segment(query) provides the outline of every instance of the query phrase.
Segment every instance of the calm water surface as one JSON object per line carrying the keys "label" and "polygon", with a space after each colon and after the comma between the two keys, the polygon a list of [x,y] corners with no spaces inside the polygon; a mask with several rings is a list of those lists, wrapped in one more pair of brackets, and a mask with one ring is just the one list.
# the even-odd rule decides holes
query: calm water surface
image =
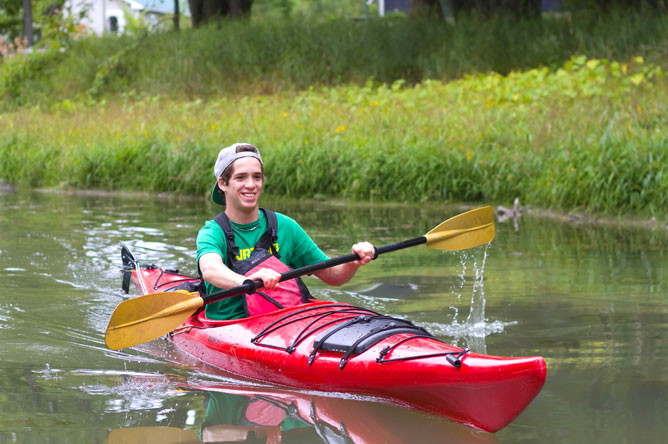
{"label": "calm water surface", "polygon": [[[668,442],[668,241],[666,232],[571,225],[524,217],[517,232],[511,224],[497,224],[497,237],[490,246],[463,253],[442,253],[422,246],[388,254],[363,269],[347,286],[330,289],[311,277],[306,281],[316,297],[353,303],[414,320],[448,342],[498,356],[542,355],[548,363],[547,383],[537,398],[512,424],[494,435],[478,432],[431,415],[350,397],[285,391],[242,383],[181,354],[163,339],[123,351],[109,351],[104,345],[104,332],[114,307],[127,297],[120,291],[120,243],[129,245],[139,259],[193,273],[196,230],[218,210],[199,200],[156,198],[137,199],[0,191],[0,442],[45,443],[83,443],[235,441],[248,435],[249,425],[264,442],[278,439],[276,423],[290,424],[282,433],[282,442],[317,443],[487,442],[606,443]],[[351,244],[364,238],[380,245],[418,236],[462,210],[434,207],[386,207],[288,203],[279,201],[263,203],[298,220],[330,257],[347,253]]]}

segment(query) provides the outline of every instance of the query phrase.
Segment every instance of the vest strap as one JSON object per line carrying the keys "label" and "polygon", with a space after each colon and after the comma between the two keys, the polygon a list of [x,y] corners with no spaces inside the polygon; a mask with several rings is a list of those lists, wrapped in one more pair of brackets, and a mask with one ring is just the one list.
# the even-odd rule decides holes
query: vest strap
{"label": "vest strap", "polygon": [[[239,254],[239,250],[234,241],[235,237],[229,217],[222,211],[213,219],[220,226],[224,233],[227,246],[227,259],[231,269],[234,269],[234,265],[237,261],[236,258]],[[267,228],[255,246],[255,248],[262,248],[270,252],[275,256],[280,259],[280,255],[272,248],[277,239],[277,219],[276,215],[273,211],[263,208],[259,209],[264,212],[267,219]]]}

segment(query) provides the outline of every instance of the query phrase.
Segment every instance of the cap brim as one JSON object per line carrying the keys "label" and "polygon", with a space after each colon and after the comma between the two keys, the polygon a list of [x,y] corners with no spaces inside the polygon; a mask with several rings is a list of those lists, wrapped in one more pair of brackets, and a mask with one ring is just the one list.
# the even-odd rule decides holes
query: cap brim
{"label": "cap brim", "polygon": [[214,185],[213,190],[212,188],[211,198],[213,202],[219,205],[225,206],[225,201],[221,196],[222,192],[220,192],[217,181]]}

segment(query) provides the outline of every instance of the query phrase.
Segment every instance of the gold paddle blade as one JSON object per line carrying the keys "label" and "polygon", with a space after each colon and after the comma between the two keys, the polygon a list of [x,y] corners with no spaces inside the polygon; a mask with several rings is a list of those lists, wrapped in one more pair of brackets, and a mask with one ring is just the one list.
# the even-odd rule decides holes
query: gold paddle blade
{"label": "gold paddle blade", "polygon": [[107,444],[190,444],[201,443],[196,434],[192,431],[179,429],[172,427],[132,427],[112,430],[108,437]]}
{"label": "gold paddle blade", "polygon": [[108,348],[115,350],[132,346],[153,340],[172,331],[186,320],[198,309],[203,306],[203,300],[198,294],[179,290],[170,292],[154,293],[141,296],[120,303],[116,308],[109,322],[105,336],[105,342]]}
{"label": "gold paddle blade", "polygon": [[494,212],[492,206],[486,206],[463,213],[453,217],[443,222],[425,235],[427,239],[427,245],[432,248],[447,251],[454,251],[472,248],[491,242],[495,238]]}

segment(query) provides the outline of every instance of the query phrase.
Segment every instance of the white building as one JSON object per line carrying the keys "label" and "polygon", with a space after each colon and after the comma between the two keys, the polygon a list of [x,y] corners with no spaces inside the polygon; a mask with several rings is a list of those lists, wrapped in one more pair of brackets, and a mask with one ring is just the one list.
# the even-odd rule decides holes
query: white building
{"label": "white building", "polygon": [[[82,22],[91,32],[100,35],[107,33],[123,33],[127,24],[126,13],[132,14],[135,18],[143,14],[145,23],[155,27],[163,16],[174,14],[174,0],[66,0],[66,10],[69,8],[73,14],[77,14],[85,9],[88,11],[86,17]],[[179,0],[181,15],[190,17],[187,0]]]}

